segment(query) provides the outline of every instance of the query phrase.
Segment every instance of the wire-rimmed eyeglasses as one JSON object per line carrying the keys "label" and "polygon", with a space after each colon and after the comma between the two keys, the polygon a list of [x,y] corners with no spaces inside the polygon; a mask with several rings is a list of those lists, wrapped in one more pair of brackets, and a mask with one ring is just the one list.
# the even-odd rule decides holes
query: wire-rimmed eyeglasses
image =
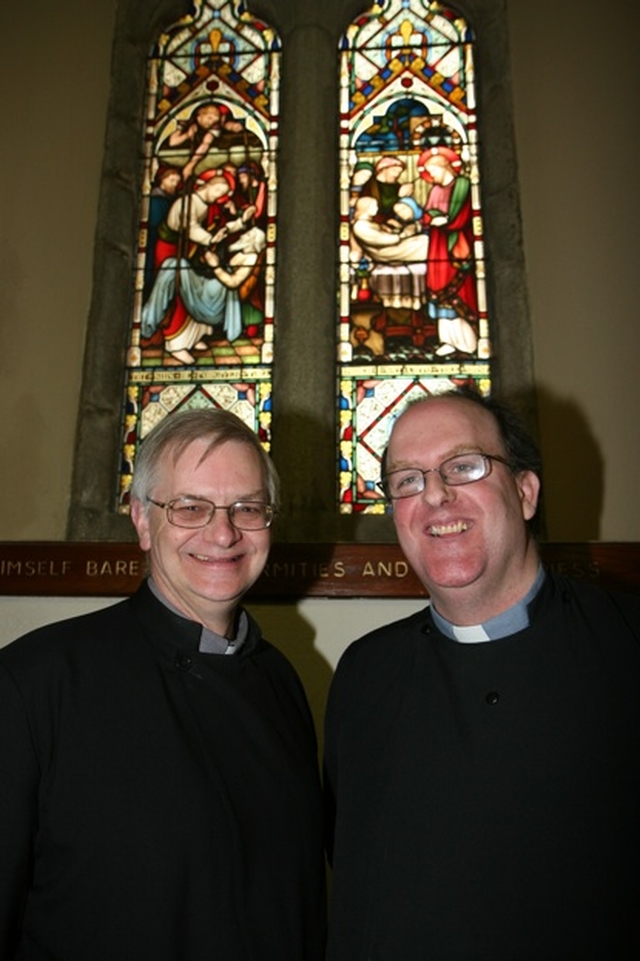
{"label": "wire-rimmed eyeglasses", "polygon": [[147,496],[148,502],[166,511],[167,518],[170,524],[178,527],[190,529],[203,528],[210,523],[216,511],[221,510],[226,511],[231,526],[244,531],[255,531],[270,528],[277,511],[273,505],[256,501],[238,501],[229,505],[219,506],[204,498],[186,497],[179,497],[166,502],[159,502]]}
{"label": "wire-rimmed eyeglasses", "polygon": [[438,473],[443,483],[449,486],[460,486],[476,482],[487,476],[491,470],[491,464],[494,460],[509,466],[509,462],[504,457],[478,452],[470,452],[449,457],[436,467],[424,470],[420,468],[400,468],[386,474],[378,484],[388,498],[399,499],[416,495],[424,491],[426,482],[426,474],[434,472]]}

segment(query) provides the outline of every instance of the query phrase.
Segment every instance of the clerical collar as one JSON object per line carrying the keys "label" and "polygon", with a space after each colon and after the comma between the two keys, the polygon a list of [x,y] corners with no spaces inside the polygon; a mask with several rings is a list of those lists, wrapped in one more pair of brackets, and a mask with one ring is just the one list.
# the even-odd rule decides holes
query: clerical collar
{"label": "clerical collar", "polygon": [[[229,639],[218,634],[201,625],[201,632],[199,644],[200,653],[223,654],[235,654],[246,641],[249,629],[248,615],[242,608],[238,617],[235,637]],[[174,613],[184,618],[184,614],[168,601],[157,586],[152,577],[148,577],[148,584],[152,592],[161,603]]]}
{"label": "clerical collar", "polygon": [[528,627],[529,623],[528,606],[540,590],[545,578],[544,568],[540,567],[534,583],[528,592],[519,602],[500,614],[481,624],[465,626],[456,625],[443,618],[432,605],[431,612],[434,622],[441,633],[461,643],[477,643],[500,639],[514,634]]}

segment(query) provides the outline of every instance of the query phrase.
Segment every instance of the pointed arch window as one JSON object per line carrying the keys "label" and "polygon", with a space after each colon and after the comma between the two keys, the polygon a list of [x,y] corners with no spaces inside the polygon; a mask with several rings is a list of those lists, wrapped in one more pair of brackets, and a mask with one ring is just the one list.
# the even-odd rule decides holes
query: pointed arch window
{"label": "pointed arch window", "polygon": [[339,453],[339,499],[341,512],[381,513],[386,505],[376,485],[380,475],[380,462],[393,420],[409,399],[473,381],[484,393],[490,392],[490,345],[486,290],[473,35],[466,21],[453,10],[429,0],[384,0],[353,21],[342,38],[340,54],[340,234],[338,359]]}
{"label": "pointed arch window", "polygon": [[232,410],[257,432],[268,450],[271,441],[275,247],[280,40],[273,29],[247,11],[243,3],[229,0],[196,0],[194,11],[163,32],[149,55],[139,238],[134,280],[135,294],[127,344],[118,504],[119,510],[127,512],[136,447],[154,425],[175,410],[213,406]]}
{"label": "pointed arch window", "polygon": [[[129,540],[133,535],[127,512],[131,471],[137,445],[157,419],[185,406],[220,405],[236,411],[261,435],[283,480],[283,522],[275,536],[290,543],[393,541],[393,526],[374,490],[381,454],[394,413],[408,396],[470,378],[505,393],[532,389],[533,374],[510,86],[506,0],[458,0],[466,18],[429,0],[384,0],[364,13],[358,0],[319,5],[316,0],[194,0],[120,0],[116,10],[111,88],[95,242],[94,284],[89,319],[67,535],[72,540]],[[419,231],[431,235],[423,211],[432,173],[420,157],[429,146],[449,161],[459,190],[467,177],[473,213],[468,257],[454,253],[476,285],[477,317],[455,311],[470,289],[460,284],[456,303],[426,296],[429,260],[410,259],[404,264],[415,277],[417,304],[393,301],[395,277],[356,254],[355,205],[373,191],[374,166],[384,156],[403,159],[402,183],[411,181]],[[188,320],[204,323],[184,304],[186,333],[178,328],[179,315],[142,316],[156,279],[188,298],[183,282],[212,291],[211,275],[229,292],[233,235],[216,241],[221,262],[192,264],[204,246],[188,234],[189,204],[185,201],[174,211],[183,239],[175,244],[174,261],[156,254],[157,237],[177,176],[164,177],[171,166],[180,171],[176,201],[200,190],[222,173],[224,192],[210,204],[255,205],[252,223],[267,235],[251,297],[239,286],[241,336],[234,340],[227,313],[194,343]],[[196,142],[199,107],[208,112],[216,145]],[[259,166],[244,200],[239,197],[240,169],[247,157]],[[440,275],[447,279],[456,263],[440,258]],[[447,354],[446,326],[460,335]],[[359,217],[360,241],[366,241],[367,217]],[[475,85],[476,52],[484,81]],[[173,318],[178,336],[165,336]],[[330,132],[339,128],[339,152]]]}

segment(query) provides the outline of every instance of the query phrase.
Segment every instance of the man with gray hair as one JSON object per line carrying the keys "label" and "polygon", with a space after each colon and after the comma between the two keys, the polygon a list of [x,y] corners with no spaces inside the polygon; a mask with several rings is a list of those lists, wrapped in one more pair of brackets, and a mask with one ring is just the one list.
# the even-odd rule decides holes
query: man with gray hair
{"label": "man with gray hair", "polygon": [[99,612],[44,627],[12,643],[0,653],[0,953],[2,961],[117,961],[321,961],[325,923],[321,809],[314,731],[304,691],[290,663],[266,640],[240,601],[265,567],[278,499],[277,474],[256,435],[230,412],[207,410],[170,414],[143,440],[136,465],[130,514],[149,563],[149,577],[133,597]]}

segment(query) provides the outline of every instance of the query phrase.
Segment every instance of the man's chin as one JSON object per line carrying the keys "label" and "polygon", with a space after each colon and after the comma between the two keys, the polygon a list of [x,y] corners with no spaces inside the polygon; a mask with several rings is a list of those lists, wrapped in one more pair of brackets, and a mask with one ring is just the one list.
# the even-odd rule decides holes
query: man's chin
{"label": "man's chin", "polygon": [[423,567],[423,573],[421,577],[430,594],[436,594],[440,591],[461,591],[476,588],[482,575],[482,568],[478,565],[448,563],[450,564],[433,564]]}

